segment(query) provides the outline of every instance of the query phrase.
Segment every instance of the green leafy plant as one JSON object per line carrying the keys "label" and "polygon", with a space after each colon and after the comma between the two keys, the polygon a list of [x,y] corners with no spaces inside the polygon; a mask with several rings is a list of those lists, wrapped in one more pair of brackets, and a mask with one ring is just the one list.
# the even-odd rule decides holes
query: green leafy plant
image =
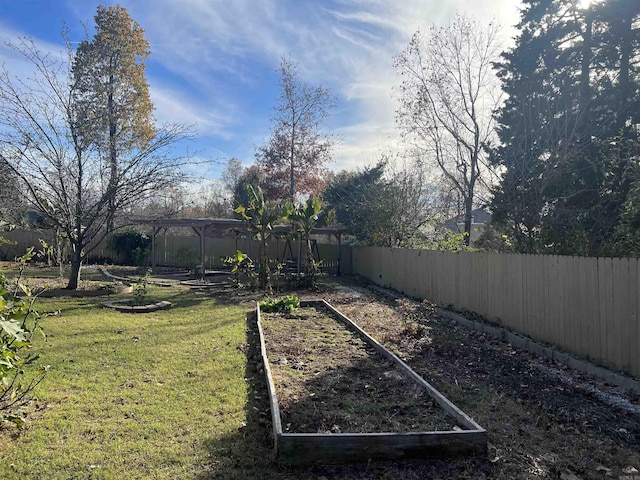
{"label": "green leafy plant", "polygon": [[148,268],[144,276],[139,277],[137,281],[134,285],[133,292],[133,300],[136,305],[144,305],[146,302],[146,297],[148,293],[148,284],[150,275],[150,271]]}
{"label": "green leafy plant", "polygon": [[246,187],[248,200],[248,204],[237,207],[235,211],[240,214],[247,223],[248,230],[253,233],[256,238],[259,242],[258,275],[260,288],[266,290],[270,285],[270,260],[267,253],[267,244],[272,235],[273,225],[284,217],[285,211],[279,206],[270,206],[265,203],[263,193],[260,187],[255,187],[248,183]]}
{"label": "green leafy plant", "polygon": [[240,279],[240,275],[243,275],[247,277],[251,286],[255,285],[255,279],[256,275],[254,269],[254,262],[248,255],[238,250],[237,250],[234,255],[225,257],[220,257],[224,265],[231,268],[231,272],[235,275],[232,279],[234,285],[241,286]]}
{"label": "green leafy plant", "polygon": [[47,266],[51,267],[53,265],[54,255],[55,253],[53,245],[49,245],[44,239],[39,239],[39,241],[41,248],[37,253],[37,258],[39,258],[43,261],[47,263]]}
{"label": "green leafy plant", "polygon": [[453,252],[472,251],[471,247],[467,246],[465,240],[467,236],[466,232],[457,233],[447,229],[442,229],[437,232],[434,238],[426,245],[428,249],[447,251]]}
{"label": "green leafy plant", "polygon": [[32,353],[32,340],[35,333],[39,332],[43,333],[39,323],[43,316],[33,308],[35,298],[27,287],[21,281],[22,273],[26,262],[32,259],[34,254],[34,248],[29,248],[25,254],[18,259],[21,265],[20,272],[12,291],[8,279],[0,273],[0,421],[13,424],[20,428],[24,423],[24,416],[18,409],[30,399],[29,395],[44,378],[49,366],[37,366],[38,355]]}
{"label": "green leafy plant", "polygon": [[299,298],[295,295],[287,295],[276,299],[268,298],[260,303],[260,307],[262,311],[269,313],[285,313],[289,314],[293,312],[296,308],[299,308],[300,304]]}
{"label": "green leafy plant", "polygon": [[287,218],[293,223],[297,230],[301,234],[305,244],[305,256],[303,285],[313,289],[317,288],[317,278],[320,273],[321,262],[316,260],[313,253],[311,239],[311,233],[319,221],[319,217],[322,212],[322,203],[317,196],[310,196],[305,204],[295,207],[290,201],[287,205]]}

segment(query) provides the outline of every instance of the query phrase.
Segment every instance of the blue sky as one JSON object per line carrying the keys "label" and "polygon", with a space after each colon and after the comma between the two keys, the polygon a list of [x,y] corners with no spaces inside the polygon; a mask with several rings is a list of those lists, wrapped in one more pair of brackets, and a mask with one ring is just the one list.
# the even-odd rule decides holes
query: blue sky
{"label": "blue sky", "polygon": [[147,63],[147,74],[158,124],[176,122],[193,125],[197,136],[191,144],[179,146],[196,152],[199,158],[212,162],[199,173],[208,178],[218,178],[226,158],[237,157],[247,166],[254,162],[254,147],[269,139],[271,113],[278,100],[278,64],[284,55],[299,63],[301,79],[310,84],[327,86],[337,98],[337,108],[325,124],[326,130],[338,135],[342,141],[335,151],[332,170],[350,169],[374,163],[383,149],[394,148],[398,140],[394,124],[395,102],[392,89],[398,81],[392,66],[393,57],[405,47],[416,30],[447,23],[455,13],[466,13],[482,22],[494,19],[507,28],[504,34],[506,43],[513,34],[508,28],[517,22],[519,0],[127,0],[118,2],[78,0],[3,0],[0,21],[0,60],[10,72],[21,75],[26,73],[24,64],[3,45],[21,36],[31,36],[44,50],[63,51],[61,31],[66,24],[73,42],[84,39],[82,21],[92,28],[96,5],[120,3],[142,27],[151,45],[152,54]]}

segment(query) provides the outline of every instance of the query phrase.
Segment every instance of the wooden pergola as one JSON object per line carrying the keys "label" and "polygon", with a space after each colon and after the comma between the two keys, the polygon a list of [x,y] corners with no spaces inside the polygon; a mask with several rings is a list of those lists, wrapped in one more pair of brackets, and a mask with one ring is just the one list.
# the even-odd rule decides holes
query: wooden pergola
{"label": "wooden pergola", "polygon": [[[237,237],[238,234],[249,234],[246,221],[235,219],[205,218],[165,218],[163,219],[137,219],[132,223],[143,225],[148,225],[152,227],[152,272],[156,272],[156,237],[162,229],[172,228],[190,228],[199,236],[200,262],[204,274],[206,238],[208,233],[212,236],[215,232],[222,236],[221,231],[234,231]],[[337,274],[340,275],[341,247],[342,234],[347,232],[346,227],[319,227],[312,230],[311,234],[332,235],[336,237],[338,244],[338,261]],[[273,233],[293,233],[292,225],[275,225],[273,229]],[[298,255],[298,271],[300,268],[300,255]]]}

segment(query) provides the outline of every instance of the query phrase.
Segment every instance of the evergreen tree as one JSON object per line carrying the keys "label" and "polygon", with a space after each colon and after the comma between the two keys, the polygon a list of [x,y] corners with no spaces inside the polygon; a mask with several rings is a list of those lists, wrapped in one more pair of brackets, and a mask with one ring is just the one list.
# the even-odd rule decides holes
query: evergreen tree
{"label": "evergreen tree", "polygon": [[492,152],[492,161],[503,168],[504,174],[492,200],[493,221],[510,232],[518,251],[590,255],[608,253],[632,183],[638,122],[637,104],[639,91],[638,61],[640,4],[632,0],[608,0],[581,9],[575,0],[525,0],[515,48],[503,54],[498,72],[508,97],[498,116],[500,143]]}
{"label": "evergreen tree", "polygon": [[334,210],[336,221],[347,228],[349,233],[357,238],[358,242],[367,245],[384,245],[391,222],[390,213],[388,207],[389,203],[385,201],[385,182],[383,177],[386,164],[381,162],[374,167],[368,167],[355,172],[343,171],[333,177],[321,195],[327,206],[326,210]]}

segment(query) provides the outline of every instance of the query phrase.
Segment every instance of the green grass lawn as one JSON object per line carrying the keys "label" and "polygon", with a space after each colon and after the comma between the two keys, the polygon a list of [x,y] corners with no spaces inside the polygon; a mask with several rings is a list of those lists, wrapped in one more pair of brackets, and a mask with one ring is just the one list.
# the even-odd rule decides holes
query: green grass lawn
{"label": "green grass lawn", "polygon": [[269,427],[255,421],[260,417],[251,405],[251,375],[243,345],[247,342],[247,310],[234,304],[233,300],[215,300],[208,295],[177,288],[170,289],[153,288],[150,297],[168,299],[175,304],[170,310],[144,314],[120,313],[98,307],[100,299],[40,299],[37,305],[40,310],[60,310],[60,315],[47,317],[42,323],[48,340],[36,342],[42,362],[51,366],[50,372],[37,390],[28,428],[16,435],[9,430],[0,430],[0,479],[106,479],[143,478],[166,479],[197,478],[271,478]]}

